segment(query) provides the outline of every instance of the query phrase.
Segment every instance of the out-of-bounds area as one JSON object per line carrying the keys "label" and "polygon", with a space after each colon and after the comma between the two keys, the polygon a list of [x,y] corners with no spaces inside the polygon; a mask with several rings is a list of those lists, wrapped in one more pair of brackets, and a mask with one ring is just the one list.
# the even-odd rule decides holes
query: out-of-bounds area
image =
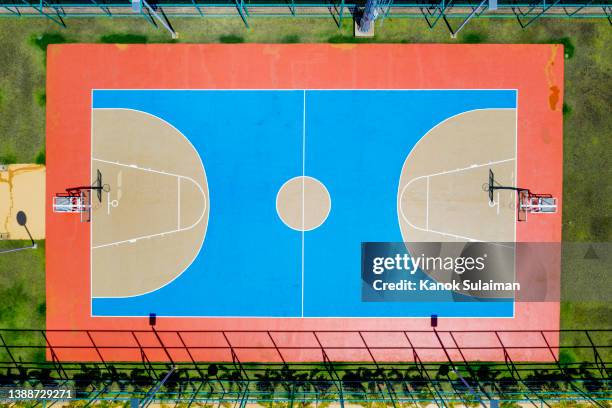
{"label": "out-of-bounds area", "polygon": [[[543,20],[523,31],[511,21],[474,21],[453,41],[441,27],[429,31],[424,22],[389,18],[371,42],[392,43],[467,42],[564,44],[564,105],[555,107],[563,116],[563,241],[604,242],[612,239],[611,198],[610,184],[602,182],[602,172],[609,166],[610,152],[606,147],[610,139],[609,102],[612,98],[610,71],[612,59],[607,49],[612,36],[608,21],[575,20],[570,22],[555,20]],[[50,43],[135,42],[144,43],[169,42],[164,33],[148,27],[137,20],[106,20],[100,19],[70,21],[70,30],[60,30],[41,20],[2,20],[0,26],[0,70],[3,74],[0,83],[0,164],[29,163],[45,164],[46,75],[47,47]],[[351,46],[337,43],[353,41],[349,27],[339,31],[330,21],[302,19],[295,25],[296,20],[255,18],[249,31],[242,27],[239,20],[214,19],[203,22],[186,19],[174,21],[176,28],[181,34],[180,42],[311,42],[332,43],[341,48]],[[40,240],[36,249],[7,254],[0,257],[0,328],[45,328],[46,302],[59,300],[45,298],[45,242]],[[129,173],[139,171],[131,166],[121,173],[118,168],[123,163],[117,158],[127,151],[116,148],[111,158],[87,157],[88,170],[100,169],[112,178],[116,193],[119,174],[126,190],[132,181],[138,187],[146,183],[156,184],[158,190],[180,196],[180,192],[202,200],[195,208],[184,208],[174,202],[173,222],[179,210],[178,229],[198,224],[201,214],[207,214],[208,195],[206,174],[194,173],[166,186],[141,174],[131,180]],[[579,297],[569,294],[565,303],[561,298],[561,328],[608,328],[612,326],[610,306],[602,301],[572,301]],[[106,197],[105,207],[96,209],[92,217],[114,214],[118,225],[135,229],[123,231],[128,238],[114,237],[101,224],[92,223],[97,246],[133,238],[148,220],[134,220],[139,212],[119,205],[116,210],[111,205],[116,197]],[[94,267],[101,271],[99,284],[92,289],[94,302],[108,294],[118,297],[151,291],[162,284],[153,283],[151,288],[116,283],[121,277],[109,278],[109,273],[117,270],[115,255],[123,249],[113,245],[113,255],[95,260]],[[93,130],[116,135],[111,128],[123,120],[118,112],[103,112],[104,108],[124,108],[130,105],[129,96],[119,95],[114,104],[101,102],[95,120],[102,127]],[[289,109],[286,115],[295,115],[297,120],[286,120],[290,126],[300,125],[295,141],[297,154],[301,156],[303,113],[307,94],[282,106],[296,107],[296,113]],[[563,278],[577,275],[567,271],[573,264],[570,259],[562,259],[561,286],[570,291],[575,284]],[[241,110],[251,110],[269,95],[230,107],[236,118],[242,118]],[[232,292],[216,293],[216,304],[241,305],[231,301]],[[303,314],[303,304],[289,305],[289,311],[272,310],[293,317]],[[579,360],[586,350],[565,351],[560,357],[566,361]],[[25,359],[44,359],[44,352],[26,349],[19,351]],[[145,316],[149,310],[128,304],[122,308],[135,310],[121,315]],[[40,342],[39,335],[7,334],[7,340],[15,341],[14,336],[22,336],[21,341]],[[114,315],[112,306],[98,301],[98,315]],[[339,103],[345,108],[355,102],[350,97],[326,103]],[[578,341],[572,334],[560,338],[561,345]],[[313,94],[313,109],[325,109],[324,102],[316,101],[317,95]],[[17,247],[21,242],[0,241],[2,248]],[[67,161],[81,148],[75,145],[74,150],[64,149]],[[298,239],[296,243],[296,263],[303,257]],[[499,172],[512,178],[512,169],[500,168]],[[170,305],[162,304],[167,315],[175,315]],[[397,107],[395,100],[381,100],[379,107],[387,103]],[[172,107],[171,98],[164,94],[160,99]],[[445,75],[453,77],[453,66],[445,69]],[[109,146],[93,145],[102,154]],[[348,74],[340,68],[336,74],[340,78]],[[377,68],[384,70],[391,61],[387,60]],[[265,312],[249,311],[258,316],[266,316]],[[75,76],[87,76],[87,72],[74,72]],[[303,176],[300,164],[294,173]],[[284,224],[292,225],[290,213]],[[224,163],[210,163],[211,169]],[[381,62],[373,60],[362,63],[376,64]],[[237,315],[249,309],[244,305]],[[282,214],[283,202],[276,209]],[[420,215],[408,215],[409,221]],[[172,254],[178,258],[190,254]],[[130,122],[147,118],[125,119]],[[159,223],[168,221],[156,216]],[[345,127],[339,122],[339,133]],[[143,71],[155,66],[142,66]],[[148,260],[135,258],[140,263]]]}

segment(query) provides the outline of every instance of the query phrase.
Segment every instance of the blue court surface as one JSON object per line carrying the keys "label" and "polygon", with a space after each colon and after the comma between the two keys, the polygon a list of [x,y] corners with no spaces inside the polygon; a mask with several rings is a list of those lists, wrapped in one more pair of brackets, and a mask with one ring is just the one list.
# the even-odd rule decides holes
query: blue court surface
{"label": "blue court surface", "polygon": [[[97,316],[145,316],[153,312],[160,316],[246,317],[428,317],[433,314],[446,317],[513,317],[513,302],[482,303],[476,302],[453,302],[450,293],[444,301],[426,302],[362,302],[361,297],[361,242],[402,242],[397,209],[398,185],[402,166],[416,142],[438,123],[454,115],[475,109],[516,108],[516,90],[93,90],[92,108],[123,108],[143,111],[161,118],[176,127],[197,149],[204,165],[210,193],[209,222],[202,250],[189,268],[179,277],[155,292],[128,298],[92,298],[92,315]],[[302,175],[314,177],[326,186],[331,198],[331,210],[325,222],[315,230],[303,232],[290,229],[280,220],[275,207],[275,200],[280,188],[287,180]]]}

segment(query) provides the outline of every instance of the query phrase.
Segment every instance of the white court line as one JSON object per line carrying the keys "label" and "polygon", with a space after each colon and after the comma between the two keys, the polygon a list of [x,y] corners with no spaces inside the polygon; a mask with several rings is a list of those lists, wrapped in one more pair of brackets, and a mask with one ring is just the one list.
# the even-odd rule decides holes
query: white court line
{"label": "white court line", "polygon": [[[420,92],[443,91],[456,91],[460,92],[481,91],[514,91],[518,93],[518,88],[464,88],[460,89],[454,88],[429,88],[425,89],[421,88],[281,88],[197,88],[184,89],[170,88],[149,88],[145,89],[139,88],[93,88],[91,92],[120,91],[152,92],[159,91],[184,92],[251,92],[255,91],[290,92],[300,91],[323,92],[361,91],[380,92],[416,91]],[[486,108],[489,109],[499,109],[497,108]],[[105,109],[103,108],[94,108],[97,109]]]}
{"label": "white court line", "polygon": [[[412,179],[402,188],[399,200],[400,200],[399,207],[400,213],[404,221],[413,228],[420,231],[433,233],[457,239],[466,240],[474,242],[481,242],[482,240],[456,234],[433,230],[429,228],[428,221],[429,199],[429,178],[435,176],[451,174],[470,170],[478,168],[512,161],[516,158],[509,158],[511,159],[506,159],[479,164],[474,164],[467,167],[420,176]],[[427,180],[427,215],[426,228],[418,227],[410,222],[403,210],[402,201],[407,188],[414,182],[424,178]]]}
{"label": "white court line", "polygon": [[[133,109],[121,108],[93,108],[93,89],[91,94],[92,100],[92,109],[91,113],[92,117],[91,142],[91,156],[92,174],[93,172],[93,162],[94,158],[93,151],[93,116],[94,110],[116,110],[136,112],[137,113],[148,116],[163,123],[182,136],[191,147],[200,161],[201,168],[204,173],[204,166],[197,150],[187,137],[170,123],[166,121],[162,118],[147,112]],[[171,280],[157,288],[137,295],[125,296],[121,296],[109,297],[112,298],[132,298],[148,294],[154,292],[171,283],[185,272],[194,261],[198,254],[196,254],[187,266],[177,275]],[[90,248],[90,274],[91,282],[93,282],[93,247]],[[211,203],[210,200],[210,192],[209,194],[209,199],[204,201],[204,212],[210,212]],[[90,246],[93,241],[93,231],[90,224]],[[93,283],[90,287],[90,291],[92,302],[94,298],[93,293]],[[165,172],[165,174],[189,179],[187,177],[173,174]],[[93,316],[93,303],[90,303],[90,315]],[[200,252],[204,242],[203,238],[197,253]],[[141,169],[155,172],[155,170],[149,169]],[[98,299],[103,299],[108,297],[95,297]],[[120,163],[111,162],[109,163],[119,165]],[[133,168],[138,166],[126,166]],[[202,187],[196,183],[195,183],[198,187]],[[164,172],[159,173],[164,174]]]}
{"label": "white court line", "polygon": [[[89,312],[90,316],[93,315],[93,287],[94,283],[93,276],[93,250],[92,246],[93,242],[93,237],[94,211],[90,211],[89,234],[90,241],[89,242],[89,252],[90,258],[89,256],[90,271],[89,269],[90,281]],[[94,138],[94,120],[93,97],[93,89],[90,92],[90,162],[90,180],[93,176],[93,160]]]}
{"label": "white court line", "polygon": [[426,229],[429,229],[429,197],[430,177],[428,176],[426,180],[427,180],[426,200]]}
{"label": "white court line", "polygon": [[301,316],[304,317],[304,295],[305,271],[304,273],[305,265],[305,190],[305,162],[306,140],[306,89],[303,92],[303,113],[302,136],[302,220],[301,243]]}
{"label": "white court line", "polygon": [[[515,171],[513,175],[514,179],[514,185],[519,185],[518,174],[518,120],[519,104],[518,89],[516,89],[515,94],[515,152],[514,156],[516,157],[515,164]],[[514,211],[514,242],[517,242],[518,215],[518,211]],[[514,274],[514,281],[516,281],[516,272],[517,268],[516,255],[516,248],[515,246],[513,259],[515,276]],[[512,315],[515,316],[516,314],[516,298],[513,304],[513,311]],[[515,206],[521,204],[515,201]],[[519,198],[515,196],[515,200]]]}
{"label": "white court line", "polygon": [[500,193],[501,192],[497,191],[497,209],[496,211],[498,216],[500,213]]}
{"label": "white court line", "polygon": [[92,161],[96,161],[108,164],[159,174],[175,177],[177,177],[179,184],[181,179],[185,179],[191,181],[201,192],[203,199],[203,208],[200,217],[191,225],[185,228],[178,228],[174,230],[153,234],[141,236],[125,240],[108,243],[95,246],[92,246],[92,249],[96,249],[129,243],[133,243],[139,240],[163,236],[192,229],[201,222],[205,215],[207,207],[207,200],[203,189],[200,184],[190,177],[148,168],[143,168],[133,164],[130,165],[101,159],[92,157]]}
{"label": "white court line", "polygon": [[177,229],[181,230],[180,229],[180,225],[181,211],[180,213],[181,207],[181,190],[180,192],[181,178],[177,176]]}

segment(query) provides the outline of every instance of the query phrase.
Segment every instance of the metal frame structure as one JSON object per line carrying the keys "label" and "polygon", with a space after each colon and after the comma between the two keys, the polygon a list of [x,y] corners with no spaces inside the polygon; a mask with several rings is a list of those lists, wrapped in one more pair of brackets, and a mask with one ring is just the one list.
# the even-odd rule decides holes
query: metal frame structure
{"label": "metal frame structure", "polygon": [[[364,0],[288,0],[159,0],[151,1],[140,11],[132,9],[131,0],[0,0],[0,17],[16,16],[21,17],[46,17],[62,27],[66,28],[66,18],[101,16],[113,17],[131,17],[153,12],[153,18],[150,14],[148,20],[156,26],[155,18],[175,37],[176,33],[169,21],[169,17],[209,17],[238,16],[248,28],[250,18],[259,16],[332,17],[340,29],[343,24],[343,20],[346,14],[352,15],[364,6]],[[379,4],[378,14],[383,19],[388,17],[401,18],[424,18],[432,30],[439,21],[444,21],[453,38],[474,18],[511,18],[516,20],[522,28],[526,28],[543,17],[560,18],[606,18],[612,25],[612,6],[609,0],[396,0],[385,0]],[[451,19],[459,22],[457,28],[452,28]]]}
{"label": "metal frame structure", "polygon": [[[99,401],[128,402],[144,408],[154,402],[181,404],[224,404],[242,408],[248,403],[322,403],[326,402],[349,403],[379,402],[396,407],[406,404],[416,407],[423,402],[449,408],[453,403],[489,405],[501,402],[528,402],[535,406],[548,406],[556,402],[583,401],[593,406],[604,407],[612,400],[612,330],[512,331],[485,331],[497,337],[499,344],[491,347],[503,352],[504,361],[492,363],[468,361],[463,354],[476,347],[460,346],[455,336],[465,333],[484,333],[484,331],[445,331],[434,328],[427,332],[439,340],[439,344],[414,346],[414,337],[426,331],[395,331],[404,335],[414,360],[408,363],[392,363],[377,361],[375,352],[388,347],[368,345],[367,335],[377,335],[378,331],[323,331],[319,332],[285,331],[158,331],[153,327],[149,330],[121,331],[117,330],[63,331],[0,329],[0,386],[73,388],[86,407]],[[304,348],[317,350],[320,354],[320,361],[309,363],[286,363],[283,353],[286,349],[273,340],[275,336],[307,333],[317,338],[316,345]],[[199,333],[222,335],[228,344],[192,347],[186,345],[169,347],[163,343],[161,334],[185,335]],[[282,358],[282,363],[254,364],[241,362],[238,356],[243,349],[263,349],[275,351]],[[510,355],[516,348],[541,348],[550,351],[551,361],[539,363],[513,361]],[[231,353],[231,361],[220,363],[204,363],[193,359],[193,351],[203,348],[224,349]],[[117,348],[135,348],[140,351],[141,362],[114,362],[103,359],[104,349]],[[337,348],[366,350],[371,360],[362,362],[346,362],[332,361],[329,356]],[[362,344],[348,347],[325,346],[320,338],[327,333],[357,335],[363,340]],[[94,350],[100,361],[79,363],[60,361],[56,353],[68,350]],[[528,345],[514,346],[503,343],[504,333],[518,333],[542,336],[545,346]],[[87,336],[92,344],[74,347],[50,342],[52,331]],[[229,339],[233,333],[260,335],[265,334],[272,340],[270,345],[234,345]],[[130,334],[135,340],[133,344],[114,344],[108,342],[108,333]],[[440,350],[446,357],[446,361],[430,363],[424,361],[423,352],[430,349]],[[555,348],[550,346],[546,335],[559,335],[568,344]],[[34,351],[49,353],[50,361],[32,361],[26,358]],[[155,335],[159,344],[143,345],[137,337],[146,333]],[[167,362],[152,362],[147,353],[164,350]],[[583,359],[578,362],[559,360],[564,352],[571,351]],[[180,352],[189,357],[186,362],[173,361],[172,353]],[[442,336],[452,338],[454,346],[450,347],[440,340]],[[102,334],[106,337],[101,347],[94,339]],[[461,359],[453,359],[450,355],[460,355]]]}

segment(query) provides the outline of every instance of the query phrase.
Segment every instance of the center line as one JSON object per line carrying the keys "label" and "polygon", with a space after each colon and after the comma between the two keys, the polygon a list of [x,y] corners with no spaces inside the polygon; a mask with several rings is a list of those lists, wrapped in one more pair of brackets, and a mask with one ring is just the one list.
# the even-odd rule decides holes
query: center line
{"label": "center line", "polygon": [[301,316],[304,317],[304,271],[305,237],[304,233],[305,225],[305,161],[306,139],[306,89],[303,92],[303,106],[302,147],[302,225],[301,238],[302,242],[301,253],[301,310]]}

